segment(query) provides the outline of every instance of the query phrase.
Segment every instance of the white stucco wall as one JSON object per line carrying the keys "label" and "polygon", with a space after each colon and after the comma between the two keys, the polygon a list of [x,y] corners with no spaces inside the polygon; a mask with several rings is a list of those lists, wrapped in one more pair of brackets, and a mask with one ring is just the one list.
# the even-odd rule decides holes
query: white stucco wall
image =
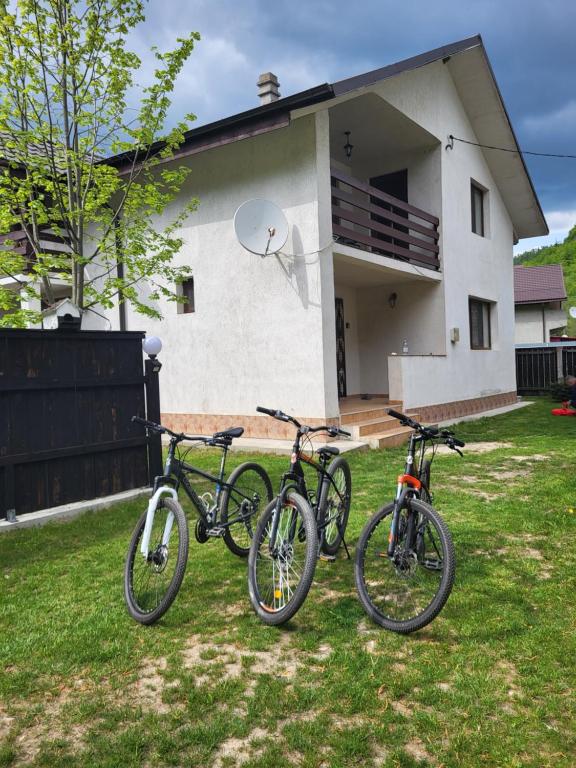
{"label": "white stucco wall", "polygon": [[515,309],[515,344],[549,342],[551,330],[565,327],[567,322],[566,313],[562,310],[554,309],[541,305],[517,305]]}
{"label": "white stucco wall", "polygon": [[189,160],[192,171],[179,199],[196,196],[201,204],[181,233],[185,241],[178,260],[193,267],[196,312],[189,314],[178,314],[176,305],[163,301],[159,306],[165,318],[160,322],[149,321],[128,310],[128,329],[142,329],[163,339],[161,386],[163,412],[253,415],[258,404],[278,408],[301,416],[330,417],[337,412],[327,406],[323,365],[322,267],[319,255],[262,257],[248,253],[237,243],[233,228],[233,216],[239,205],[249,198],[266,198],[276,203],[286,214],[290,233],[284,251],[290,254],[310,253],[319,247],[318,204],[318,184],[316,168],[316,116],[308,116],[293,122],[289,127],[193,156]]}
{"label": "white stucco wall", "polygon": [[[408,362],[398,364],[423,373],[405,377],[402,384],[404,407],[434,404],[515,391],[513,276],[512,252],[513,232],[510,218],[479,148],[457,143],[453,150],[442,149],[441,168],[442,203],[440,230],[440,241],[445,301],[445,334],[446,356],[432,359],[407,358]],[[469,121],[460,102],[449,72],[440,61],[427,67],[403,74],[379,85],[378,92],[392,104],[424,127],[445,145],[449,134],[475,140]],[[492,348],[488,350],[472,350],[470,346],[468,301],[470,296],[492,302]],[[470,183],[472,179],[488,190],[485,206],[487,214],[487,232],[484,238],[471,231]],[[448,341],[451,328],[460,328],[460,341],[454,345]]]}

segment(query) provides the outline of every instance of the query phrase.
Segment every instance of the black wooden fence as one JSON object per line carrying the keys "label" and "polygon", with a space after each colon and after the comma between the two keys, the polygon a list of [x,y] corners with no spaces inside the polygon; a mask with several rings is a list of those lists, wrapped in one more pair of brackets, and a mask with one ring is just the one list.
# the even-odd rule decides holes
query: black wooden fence
{"label": "black wooden fence", "polygon": [[517,388],[519,394],[533,394],[544,393],[550,390],[567,375],[576,375],[576,347],[550,346],[538,346],[540,347],[522,348],[516,348],[516,366]]}
{"label": "black wooden fence", "polygon": [[84,499],[100,497],[149,484],[151,475],[157,473],[161,449],[157,440],[150,446],[142,427],[131,422],[132,414],[159,418],[158,378],[147,359],[144,372],[141,332],[72,332],[0,329],[0,519]]}

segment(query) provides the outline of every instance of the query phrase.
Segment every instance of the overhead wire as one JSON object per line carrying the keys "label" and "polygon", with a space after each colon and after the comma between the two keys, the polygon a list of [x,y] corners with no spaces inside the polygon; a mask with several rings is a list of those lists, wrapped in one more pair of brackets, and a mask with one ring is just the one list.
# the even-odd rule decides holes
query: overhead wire
{"label": "overhead wire", "polygon": [[451,143],[446,145],[446,149],[453,149],[453,142],[456,141],[486,149],[511,153],[522,155],[529,155],[533,156],[557,158],[570,159],[576,159],[576,154],[568,154],[548,153],[517,149],[487,145],[481,143],[463,139],[450,134],[448,137]]}

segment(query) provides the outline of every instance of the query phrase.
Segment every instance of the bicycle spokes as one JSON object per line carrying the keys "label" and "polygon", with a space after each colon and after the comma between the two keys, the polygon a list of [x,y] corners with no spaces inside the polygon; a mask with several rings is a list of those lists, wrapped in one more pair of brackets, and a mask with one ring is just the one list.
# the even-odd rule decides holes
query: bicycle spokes
{"label": "bicycle spokes", "polygon": [[272,516],[266,527],[261,543],[257,564],[257,580],[261,604],[264,608],[274,611],[279,611],[289,603],[302,577],[306,550],[305,536],[303,542],[298,534],[300,527],[297,510],[289,503],[285,503],[276,514],[278,515],[278,524],[273,544],[270,548],[270,538],[273,532],[275,515]]}

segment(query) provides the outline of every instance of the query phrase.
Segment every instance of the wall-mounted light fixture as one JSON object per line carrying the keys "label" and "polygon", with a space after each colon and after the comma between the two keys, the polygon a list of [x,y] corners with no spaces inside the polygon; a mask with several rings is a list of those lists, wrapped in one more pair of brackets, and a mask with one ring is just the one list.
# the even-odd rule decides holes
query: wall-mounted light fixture
{"label": "wall-mounted light fixture", "polygon": [[391,309],[392,309],[396,306],[397,300],[398,297],[396,292],[392,292],[389,296],[388,299],[388,303]]}
{"label": "wall-mounted light fixture", "polygon": [[344,148],[346,155],[346,156],[349,160],[351,157],[352,151],[354,147],[355,146],[350,143],[350,131],[345,131],[346,141],[346,145],[345,143]]}

